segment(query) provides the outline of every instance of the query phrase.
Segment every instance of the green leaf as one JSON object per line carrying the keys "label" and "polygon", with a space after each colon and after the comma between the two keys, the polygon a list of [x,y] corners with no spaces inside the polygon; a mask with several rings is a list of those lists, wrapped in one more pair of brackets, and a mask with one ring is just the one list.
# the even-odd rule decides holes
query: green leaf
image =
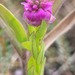
{"label": "green leaf", "polygon": [[[19,42],[22,42],[27,40],[27,35],[25,30],[23,26],[16,18],[8,9],[1,4],[0,5],[0,18],[6,23],[7,27],[8,27],[12,28],[10,29],[13,30],[13,33]],[[9,33],[9,32],[8,31],[8,33]]]}
{"label": "green leaf", "polygon": [[38,51],[37,44],[36,40],[35,35],[33,32],[29,38],[29,40],[31,43],[32,51],[31,49],[32,54],[35,59],[37,58]]}
{"label": "green leaf", "polygon": [[45,34],[47,29],[47,25],[45,21],[42,21],[42,23],[36,33],[36,39],[39,39],[37,40],[43,39],[43,38]]}
{"label": "green leaf", "polygon": [[28,61],[28,67],[27,65],[28,69],[29,71],[31,68],[36,66],[36,63],[34,58],[32,57],[34,56],[31,56]]}
{"label": "green leaf", "polygon": [[41,49],[38,55],[37,62],[39,64],[43,61],[44,57],[44,53],[45,53],[44,49],[45,47],[44,43],[42,43],[41,48]]}
{"label": "green leaf", "polygon": [[36,71],[34,68],[34,75],[39,75]]}
{"label": "green leaf", "polygon": [[30,41],[27,41],[22,43],[23,48],[24,48],[30,51],[32,50],[31,43]]}
{"label": "green leaf", "polygon": [[28,74],[26,75],[34,75],[34,67],[32,67],[29,71],[28,69]]}
{"label": "green leaf", "polygon": [[36,72],[39,74],[41,70],[41,64],[36,64]]}
{"label": "green leaf", "polygon": [[34,32],[36,32],[36,28],[34,26],[28,25],[28,29],[30,34]]}
{"label": "green leaf", "polygon": [[42,63],[41,71],[40,75],[44,75],[44,70],[46,59],[45,57],[44,60]]}
{"label": "green leaf", "polygon": [[32,44],[32,52],[35,59],[37,59],[38,51],[38,50],[35,37],[34,33],[33,32]]}

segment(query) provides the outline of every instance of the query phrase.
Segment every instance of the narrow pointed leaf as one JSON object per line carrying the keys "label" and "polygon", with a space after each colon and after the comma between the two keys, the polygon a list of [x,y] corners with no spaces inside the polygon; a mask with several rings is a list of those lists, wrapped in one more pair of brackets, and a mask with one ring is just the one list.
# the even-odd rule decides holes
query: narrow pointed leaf
{"label": "narrow pointed leaf", "polygon": [[36,65],[35,59],[31,56],[28,61],[28,65],[27,66],[29,71],[33,66],[34,68]]}
{"label": "narrow pointed leaf", "polygon": [[36,32],[36,28],[30,25],[28,25],[28,29],[30,34],[34,32]]}
{"label": "narrow pointed leaf", "polygon": [[37,63],[40,64],[44,58],[44,50],[45,46],[44,43],[42,43],[40,53],[38,54]]}
{"label": "narrow pointed leaf", "polygon": [[34,67],[31,67],[30,71],[29,69],[28,71],[28,75],[34,75]]}
{"label": "narrow pointed leaf", "polygon": [[23,26],[15,17],[8,9],[1,4],[0,5],[0,17],[6,24],[8,26],[12,29],[10,30],[13,30],[14,33],[13,33],[19,42],[23,42],[23,41],[27,40],[27,35],[25,30]]}
{"label": "narrow pointed leaf", "polygon": [[31,43],[30,41],[27,41],[22,43],[23,48],[24,48],[30,51],[32,50]]}
{"label": "narrow pointed leaf", "polygon": [[38,50],[35,37],[33,34],[32,43],[32,50],[34,58],[37,59]]}
{"label": "narrow pointed leaf", "polygon": [[47,29],[47,25],[45,21],[42,21],[42,23],[36,33],[36,39],[39,39],[37,40],[43,39],[43,38],[45,34]]}

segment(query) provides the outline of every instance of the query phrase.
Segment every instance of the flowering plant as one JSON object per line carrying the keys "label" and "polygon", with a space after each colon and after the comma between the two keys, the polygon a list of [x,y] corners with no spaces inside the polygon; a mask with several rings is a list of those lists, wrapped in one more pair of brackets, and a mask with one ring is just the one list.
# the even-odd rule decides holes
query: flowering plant
{"label": "flowering plant", "polygon": [[[13,39],[13,41],[11,41],[16,48],[18,48],[17,51],[19,55],[22,60],[23,63],[24,75],[43,75],[44,71],[44,68],[46,59],[44,55],[45,53],[44,47],[45,47],[43,39],[44,39],[44,36],[47,30],[47,24],[52,23],[55,19],[55,18],[52,14],[52,6],[54,1],[50,1],[46,0],[42,1],[43,0],[26,0],[26,1],[21,3],[23,6],[24,4],[24,12],[23,17],[26,22],[28,26],[28,35],[24,28],[22,24],[12,15],[14,14],[11,14],[9,10],[4,7],[4,6],[0,4],[0,10],[3,10],[1,11],[0,12],[0,18],[2,18],[7,25],[5,25],[9,28],[7,29],[10,30],[10,35],[12,35]],[[27,56],[27,51],[28,52],[30,53],[28,57]],[[16,45],[18,42],[18,47],[16,47]],[[12,21],[12,25],[11,23]],[[27,59],[25,58],[27,57]]]}
{"label": "flowering plant", "polygon": [[[30,32],[29,35],[29,40],[23,43],[22,42],[22,46],[26,49],[30,51],[31,55],[28,61],[28,68],[29,72],[28,70],[28,75],[32,74],[35,75],[43,75],[44,71],[45,60],[46,60],[44,56],[45,52],[44,48],[44,44],[43,39],[47,29],[47,25],[48,23],[52,23],[55,19],[55,18],[52,14],[52,6],[54,1],[50,1],[46,0],[42,1],[43,0],[26,0],[26,1],[21,3],[23,6],[24,4],[24,12],[23,17],[28,24],[29,32]],[[28,47],[27,45],[28,43]]]}

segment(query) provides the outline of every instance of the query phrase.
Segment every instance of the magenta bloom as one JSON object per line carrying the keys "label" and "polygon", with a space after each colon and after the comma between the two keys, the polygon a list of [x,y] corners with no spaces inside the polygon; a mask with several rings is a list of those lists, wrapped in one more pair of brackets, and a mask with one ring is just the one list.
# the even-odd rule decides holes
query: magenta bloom
{"label": "magenta bloom", "polygon": [[53,1],[49,2],[51,1],[45,0],[25,0],[27,1],[20,3],[24,5],[24,12],[23,16],[24,18],[30,25],[37,26],[41,25],[42,20],[44,20],[49,23],[52,23],[55,19],[55,18],[52,14],[52,9]]}

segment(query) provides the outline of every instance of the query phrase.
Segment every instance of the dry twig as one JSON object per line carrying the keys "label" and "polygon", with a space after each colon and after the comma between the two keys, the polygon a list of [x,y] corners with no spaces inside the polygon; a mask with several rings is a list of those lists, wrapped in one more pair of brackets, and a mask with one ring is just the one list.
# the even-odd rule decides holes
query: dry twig
{"label": "dry twig", "polygon": [[65,33],[73,27],[75,22],[75,8],[71,13],[66,16],[57,26],[56,24],[56,27],[46,35],[44,40],[45,42],[45,46],[46,44],[45,50],[46,50],[53,44],[56,39]]}

